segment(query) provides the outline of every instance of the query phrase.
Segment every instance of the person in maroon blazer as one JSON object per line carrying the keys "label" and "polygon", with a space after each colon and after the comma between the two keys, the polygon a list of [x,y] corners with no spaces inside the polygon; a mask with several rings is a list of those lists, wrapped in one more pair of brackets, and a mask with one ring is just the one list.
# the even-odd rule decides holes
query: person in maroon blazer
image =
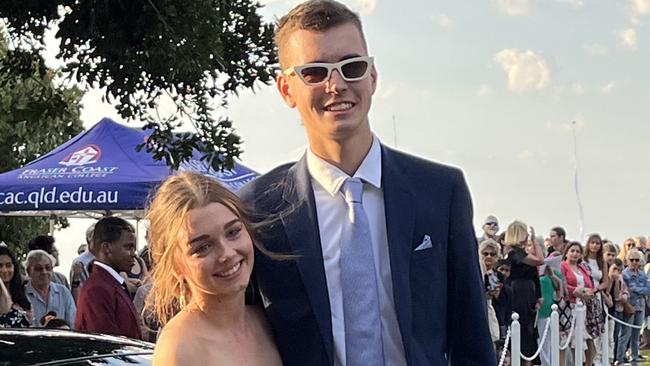
{"label": "person in maroon blazer", "polygon": [[92,243],[96,258],[92,265],[90,276],[84,284],[78,299],[75,329],[82,331],[124,336],[132,338],[141,339],[141,334],[137,314],[131,298],[124,284],[124,279],[118,273],[122,271],[129,271],[134,264],[136,247],[133,227],[123,219],[115,217],[104,217],[96,223]]}

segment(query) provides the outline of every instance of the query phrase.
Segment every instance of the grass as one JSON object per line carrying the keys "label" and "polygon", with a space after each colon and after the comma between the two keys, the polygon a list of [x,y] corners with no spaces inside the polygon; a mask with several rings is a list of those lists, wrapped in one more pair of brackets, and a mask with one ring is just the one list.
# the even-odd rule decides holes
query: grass
{"label": "grass", "polygon": [[642,350],[641,353],[643,355],[647,357],[648,357],[644,362],[636,364],[639,366],[650,366],[650,350]]}

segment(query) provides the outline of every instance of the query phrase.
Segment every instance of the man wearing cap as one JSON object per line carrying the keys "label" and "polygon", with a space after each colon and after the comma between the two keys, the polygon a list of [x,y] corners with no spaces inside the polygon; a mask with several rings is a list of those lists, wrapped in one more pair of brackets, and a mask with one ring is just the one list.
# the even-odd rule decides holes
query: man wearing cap
{"label": "man wearing cap", "polygon": [[477,238],[477,242],[480,243],[485,240],[490,239],[494,240],[498,242],[497,238],[497,234],[499,229],[498,221],[496,217],[492,215],[487,216],[482,227],[483,233],[482,237]]}
{"label": "man wearing cap", "polygon": [[241,197],[260,217],[276,219],[261,228],[259,240],[272,252],[297,254],[298,259],[290,261],[274,261],[262,255],[256,256],[255,276],[261,297],[285,366],[438,365],[485,366],[496,365],[496,360],[488,327],[485,293],[478,262],[478,251],[473,228],[471,198],[461,170],[395,151],[381,143],[371,130],[368,115],[377,82],[377,71],[369,54],[359,17],[344,5],[334,1],[312,0],[299,5],[279,20],[275,36],[282,71],[277,78],[277,88],[285,103],[299,112],[310,145],[300,162],[280,166],[242,189]]}

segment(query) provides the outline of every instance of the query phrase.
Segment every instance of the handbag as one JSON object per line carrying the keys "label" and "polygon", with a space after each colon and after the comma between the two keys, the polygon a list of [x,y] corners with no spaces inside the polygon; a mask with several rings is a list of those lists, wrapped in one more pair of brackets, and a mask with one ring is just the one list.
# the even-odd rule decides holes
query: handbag
{"label": "handbag", "polygon": [[554,296],[553,303],[557,305],[558,309],[559,327],[560,332],[567,332],[571,329],[572,314],[572,310],[571,305],[566,296],[566,288],[564,282],[561,281],[560,288],[556,292],[556,296]]}
{"label": "handbag", "polygon": [[635,311],[636,311],[634,307],[629,302],[625,302],[623,305],[623,313],[626,318],[631,316],[634,315]]}
{"label": "handbag", "polygon": [[559,330],[562,332],[570,330],[571,326],[572,314],[572,310],[569,302],[565,298],[561,298],[554,301],[558,308],[557,313],[558,311],[559,325]]}

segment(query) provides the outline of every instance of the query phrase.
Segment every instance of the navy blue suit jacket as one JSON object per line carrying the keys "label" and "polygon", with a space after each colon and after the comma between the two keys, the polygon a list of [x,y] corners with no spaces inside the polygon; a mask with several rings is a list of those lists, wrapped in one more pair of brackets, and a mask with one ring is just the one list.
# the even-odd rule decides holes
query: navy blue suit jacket
{"label": "navy blue suit jacket", "polygon": [[[396,312],[408,365],[428,366],[459,365],[496,366],[496,360],[488,328],[485,293],[478,263],[477,245],[473,229],[471,199],[461,170],[423,160],[382,146],[382,187],[384,195],[387,233]],[[298,254],[299,259],[288,261],[273,260],[257,253],[254,277],[285,366],[306,366],[333,365],[333,341],[328,290],[326,283],[314,197],[305,156],[298,163],[281,166],[260,177],[242,189],[240,195],[251,211],[266,222],[257,233],[258,239],[270,252]],[[426,234],[433,240],[431,249],[414,251],[422,242]]]}

